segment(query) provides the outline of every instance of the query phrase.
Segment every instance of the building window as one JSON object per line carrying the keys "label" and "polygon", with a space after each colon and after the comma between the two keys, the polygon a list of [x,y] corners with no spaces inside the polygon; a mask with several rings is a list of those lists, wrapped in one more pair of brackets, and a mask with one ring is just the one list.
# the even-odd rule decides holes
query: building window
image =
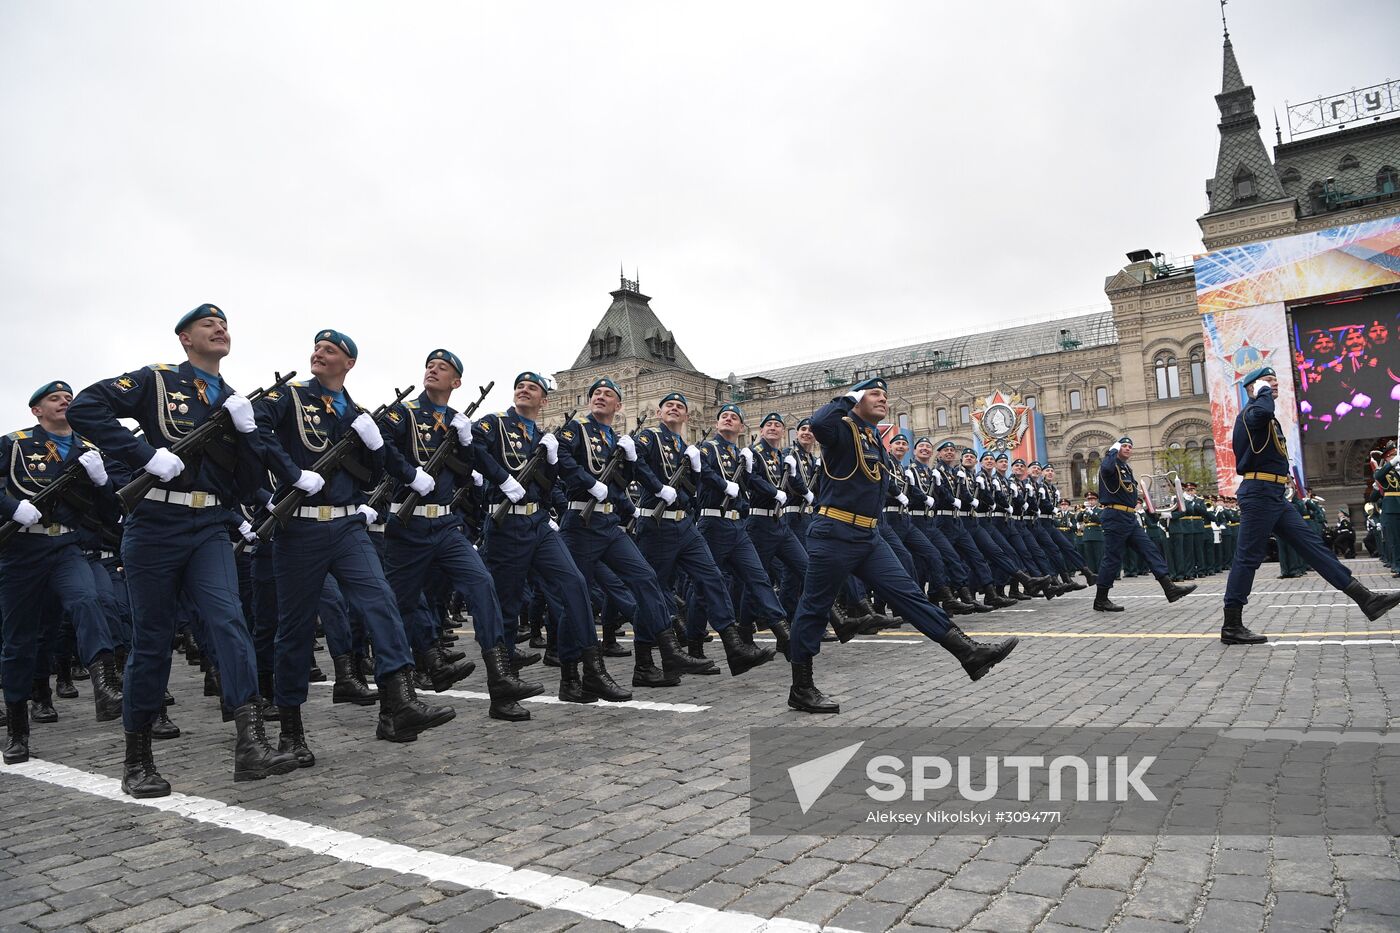
{"label": "building window", "polygon": [[946,428],[948,425],[948,414],[946,408],[938,408],[936,411],[936,425],[940,428]]}
{"label": "building window", "polygon": [[967,405],[962,405],[959,409],[959,415],[960,423],[965,425],[970,423],[970,407]]}
{"label": "building window", "polygon": [[1173,356],[1158,357],[1155,363],[1155,372],[1157,395],[1158,399],[1176,398],[1180,396],[1179,374],[1177,359]]}
{"label": "building window", "polygon": [[1233,180],[1234,188],[1234,196],[1236,201],[1242,201],[1252,199],[1256,193],[1255,180],[1253,174],[1242,166],[1235,175]]}
{"label": "building window", "polygon": [[1347,170],[1359,168],[1360,164],[1358,159],[1352,153],[1346,153],[1341,159],[1339,165],[1339,170]]}
{"label": "building window", "polygon": [[1071,390],[1069,394],[1069,406],[1071,411],[1078,411],[1082,409],[1082,393],[1078,390]]}
{"label": "building window", "polygon": [[1400,191],[1400,174],[1393,166],[1383,166],[1377,174],[1376,184],[1378,193],[1388,195]]}
{"label": "building window", "polygon": [[1027,408],[1031,410],[1037,410],[1038,402],[1036,395],[1029,395],[1024,398],[1024,403]]}
{"label": "building window", "polygon": [[1095,391],[1096,403],[1097,408],[1107,408],[1109,405],[1109,398],[1107,388],[1103,386],[1098,386]]}
{"label": "building window", "polygon": [[1071,491],[1073,500],[1078,500],[1084,495],[1087,484],[1087,477],[1084,456],[1081,452],[1075,452],[1071,458]]}
{"label": "building window", "polygon": [[1191,383],[1192,394],[1201,395],[1206,393],[1206,386],[1204,372],[1203,351],[1199,348],[1191,350],[1190,357]]}

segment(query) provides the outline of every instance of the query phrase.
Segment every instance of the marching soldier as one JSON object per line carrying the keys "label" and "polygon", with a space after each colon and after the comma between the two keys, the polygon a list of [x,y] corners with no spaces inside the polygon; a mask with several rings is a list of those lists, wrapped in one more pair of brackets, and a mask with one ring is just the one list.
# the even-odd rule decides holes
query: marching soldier
{"label": "marching soldier", "polygon": [[[1016,638],[985,644],[972,641],[918,590],[877,529],[885,496],[886,473],[892,466],[875,427],[889,414],[886,381],[876,377],[855,385],[850,392],[828,403],[812,416],[812,430],[821,445],[824,475],[817,502],[818,512],[809,533],[809,565],[790,646],[793,681],[788,701],[790,707],[810,713],[837,713],[840,706],[823,695],[814,683],[812,667],[836,594],[848,574],[854,573],[885,598],[898,614],[955,656],[973,681],[980,679],[1015,648]],[[855,633],[842,626],[837,635],[848,641]]]}
{"label": "marching soldier", "polygon": [[926,498],[914,479],[912,468],[906,469],[900,467],[908,450],[908,441],[901,435],[897,435],[889,441],[888,450],[892,462],[881,530],[898,557],[903,549],[910,557],[911,563],[905,565],[920,588],[949,615],[966,615],[976,610],[954,597],[949,585],[949,572],[941,554],[920,528],[916,527],[913,511],[921,512],[919,521],[924,521],[927,513]]}
{"label": "marching soldier", "polygon": [[[373,646],[380,705],[376,737],[395,742],[413,742],[419,734],[456,717],[451,706],[430,707],[417,698],[411,679],[414,664],[400,611],[366,526],[379,517],[368,513],[365,491],[351,469],[340,469],[324,477],[311,469],[331,446],[354,435],[366,473],[372,478],[384,471],[388,457],[384,436],[374,418],[357,406],[345,388],[346,377],[358,361],[358,347],[350,337],[330,328],[315,333],[310,361],[311,378],[265,394],[255,405],[259,431],[267,449],[270,470],[283,486],[306,492],[307,498],[272,540],[279,622],[274,653],[274,699],[281,727],[279,749],[293,752],[299,767],[311,767],[316,760],[307,743],[300,707],[306,702],[313,655],[315,620],[327,575],[334,576],[347,602],[360,608]],[[426,673],[438,690],[463,676],[461,668],[444,668],[433,655]],[[423,496],[433,491],[434,480],[418,467],[408,485]]]}
{"label": "marching soldier", "polygon": [[[1067,500],[1063,500],[1054,481],[1055,475],[1053,467],[1046,463],[1031,463],[1029,473],[1033,482],[1037,484],[1039,491],[1039,526],[1042,531],[1045,546],[1058,552],[1061,564],[1065,569],[1061,580],[1073,590],[1085,589],[1092,580],[1090,573],[1067,531],[1059,524],[1060,504],[1068,505]],[[1077,584],[1072,577],[1076,573],[1083,574],[1085,584]]]}
{"label": "marching soldier", "polygon": [[1157,579],[1169,603],[1173,602],[1194,591],[1196,585],[1180,586],[1171,580],[1164,560],[1136,519],[1136,508],[1141,493],[1128,462],[1133,450],[1132,438],[1124,436],[1113,444],[1101,462],[1098,487],[1103,501],[1101,520],[1105,536],[1104,556],[1099,569],[1096,595],[1093,605],[1095,611],[1121,612],[1124,608],[1108,600],[1108,593],[1116,579],[1125,552],[1130,546],[1139,553]]}
{"label": "marching soldier", "polygon": [[797,541],[790,528],[781,521],[783,510],[789,502],[789,494],[783,487],[791,482],[794,497],[806,501],[809,491],[805,485],[797,485],[794,475],[797,471],[796,457],[790,466],[781,446],[786,424],[778,412],[769,412],[759,425],[760,439],[748,448],[752,453],[753,471],[749,478],[749,509],[745,529],[769,577],[779,582],[779,590],[784,619],[790,619],[795,612],[807,563],[806,551]]}
{"label": "marching soldier", "polygon": [[[933,465],[935,450],[931,438],[921,437],[915,442],[914,457],[906,471],[910,486],[910,511],[915,529],[924,535],[938,552],[947,569],[949,591],[946,595],[940,590],[932,594],[935,601],[953,600],[975,612],[991,612],[991,607],[976,601],[971,592],[972,571],[942,527],[940,519],[955,517],[951,495],[941,469]],[[978,586],[991,584],[989,571],[985,582]]]}
{"label": "marching soldier", "polygon": [[1226,644],[1258,644],[1268,639],[1251,631],[1242,623],[1242,611],[1251,590],[1255,573],[1266,554],[1269,535],[1274,534],[1295,548],[1328,583],[1355,601],[1369,620],[1374,621],[1400,603],[1400,593],[1371,593],[1323,544],[1319,535],[1312,533],[1294,509],[1285,501],[1284,490],[1289,480],[1289,464],[1281,430],[1274,414],[1274,394],[1279,383],[1273,368],[1265,366],[1248,374],[1241,385],[1252,398],[1236,418],[1232,440],[1237,472],[1243,479],[1238,488],[1241,517],[1238,551],[1226,585],[1221,641]]}
{"label": "marching soldier", "polygon": [[[205,303],[182,317],[175,329],[187,359],[178,365],[154,364],[96,383],[79,393],[67,412],[72,428],[135,471],[145,471],[159,481],[125,520],[121,549],[134,621],[123,696],[123,723],[126,739],[122,791],[137,798],[167,796],[171,787],[156,769],[151,749],[152,727],[163,708],[181,592],[194,604],[218,662],[223,703],[234,711],[237,733],[234,755],[234,781],[252,780],[296,770],[296,756],[273,749],[266,739],[258,698],[253,644],[241,608],[226,512],[261,485],[265,460],[251,404],[222,379],[219,366],[232,347],[225,312]],[[227,410],[233,429],[188,463],[168,449],[220,408]],[[138,438],[119,422],[120,417],[136,420],[144,436]]]}

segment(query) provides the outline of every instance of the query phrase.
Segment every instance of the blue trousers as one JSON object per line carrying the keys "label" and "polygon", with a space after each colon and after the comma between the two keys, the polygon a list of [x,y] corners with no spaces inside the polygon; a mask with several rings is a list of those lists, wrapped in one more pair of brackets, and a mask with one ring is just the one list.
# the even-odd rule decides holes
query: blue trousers
{"label": "blue trousers", "polygon": [[745,521],[745,530],[771,581],[777,581],[779,585],[779,599],[784,611],[784,618],[791,618],[795,613],[807,567],[808,558],[805,550],[787,526],[779,519],[761,516],[752,516]]}
{"label": "blue trousers", "polygon": [[[742,593],[742,606],[737,605],[741,600],[735,597],[736,615],[768,622],[788,618],[772,587],[771,581],[742,522],[710,516],[701,518],[697,527],[708,547],[717,567],[733,581],[733,585]],[[702,607],[702,612],[688,612],[687,634],[694,640],[703,637],[709,607]]]}
{"label": "blue trousers", "polygon": [[589,524],[585,524],[577,511],[570,511],[564,518],[561,528],[561,535],[579,570],[587,581],[593,583],[598,565],[604,565],[613,571],[635,598],[638,607],[634,623],[640,636],[654,640],[670,623],[672,601],[662,589],[652,568],[642,556],[635,543],[623,530],[616,515],[594,513]]}
{"label": "blue trousers", "polygon": [[1004,545],[992,532],[992,521],[979,517],[969,521],[967,529],[980,551],[986,559],[992,572],[992,582],[998,586],[1005,585],[1020,568],[1008,545]]}
{"label": "blue trousers", "polygon": [[432,613],[416,613],[431,573],[440,573],[463,598],[471,614],[476,641],[483,651],[488,651],[504,641],[504,622],[501,607],[492,577],[481,558],[462,533],[460,518],[450,515],[440,518],[414,517],[406,523],[391,516],[386,533],[384,568],[386,576],[395,595],[400,614],[411,627],[410,635],[413,649],[420,652],[430,649],[438,634]]}
{"label": "blue trousers", "polygon": [[924,535],[938,552],[945,567],[949,583],[954,586],[969,585],[970,573],[966,564],[958,554],[957,550],[938,525],[936,516],[915,516],[912,520],[914,528]]}
{"label": "blue trousers", "polygon": [[1314,526],[1304,520],[1284,497],[1284,488],[1278,484],[1259,480],[1242,480],[1237,493],[1238,504],[1241,515],[1237,548],[1225,589],[1224,606],[1231,608],[1246,606],[1256,571],[1265,558],[1270,535],[1274,535],[1291,547],[1334,588],[1342,590],[1352,582],[1353,575],[1327,547]]}
{"label": "blue trousers", "polygon": [[[327,574],[318,608],[318,616],[325,634],[327,648],[333,658],[344,655],[367,656],[363,619],[357,608],[349,605],[334,577]],[[420,602],[420,609],[426,612],[426,604]]]}
{"label": "blue trousers", "polygon": [[1059,548],[1054,539],[1054,528],[1047,523],[1043,523],[1041,519],[1037,518],[1031,521],[1022,522],[1027,534],[1035,540],[1051,573],[1067,572],[1071,565],[1065,563]]}
{"label": "blue trousers", "polygon": [[[541,511],[531,515],[505,515],[500,525],[487,519],[483,550],[485,562],[493,577],[504,618],[517,619],[526,601],[527,584],[533,583],[544,595],[556,624],[557,651],[561,661],[566,663],[578,660],[584,648],[598,643],[589,594],[589,582],[574,560],[561,534],[550,528],[548,513]],[[504,641],[513,649],[515,640],[516,624],[505,628]]]}
{"label": "blue trousers", "polygon": [[1105,537],[1103,554],[1096,582],[1099,587],[1111,587],[1117,577],[1128,548],[1132,547],[1148,566],[1155,577],[1167,576],[1169,572],[1161,551],[1153,544],[1133,514],[1116,509],[1105,507],[1100,514]]}
{"label": "blue trousers", "polygon": [[364,614],[369,636],[374,646],[376,679],[382,682],[388,675],[413,665],[405,629],[392,590],[385,578],[379,557],[361,516],[352,515],[325,522],[293,517],[272,541],[279,621],[274,648],[274,702],[279,706],[301,706],[307,698],[309,670],[312,664],[316,616],[328,574],[335,577],[348,604],[358,606]]}
{"label": "blue trousers", "polygon": [[907,515],[891,515],[886,517],[893,519],[890,523],[911,555],[915,566],[915,579],[922,589],[925,584],[936,588],[948,585],[949,577],[947,567],[939,551],[919,527],[921,520],[917,520]]}
{"label": "blue trousers", "polygon": [[936,516],[934,521],[935,525],[957,552],[967,568],[968,585],[980,589],[993,585],[993,574],[986,556],[982,553],[969,528],[975,524],[974,519],[951,516]]}
{"label": "blue trousers", "polygon": [[[277,591],[272,543],[266,543],[256,548],[251,557],[251,599],[244,602],[252,605],[252,632],[259,675],[273,675],[275,644],[278,625]],[[327,574],[316,610],[332,657],[344,654],[366,655],[363,618],[358,609],[348,605],[334,577]]]}
{"label": "blue trousers", "polygon": [[796,662],[812,659],[820,652],[821,642],[836,595],[849,575],[857,576],[873,589],[901,617],[931,639],[937,640],[949,631],[948,617],[923,594],[893,552],[884,536],[874,529],[862,529],[818,515],[810,524],[807,541],[809,564],[797,615],[793,621],[791,636],[791,661]]}
{"label": "blue trousers", "polygon": [[126,598],[124,580],[120,580],[97,554],[88,552],[85,556],[93,579],[94,587],[106,621],[106,630],[113,646],[130,647],[130,620],[129,609],[124,605]]}
{"label": "blue trousers", "polygon": [[73,534],[54,537],[17,533],[0,556],[0,630],[3,634],[3,647],[0,651],[0,670],[8,703],[27,699],[32,689],[43,632],[42,618],[45,601],[52,599],[60,613],[70,618],[77,640],[78,658],[86,667],[102,652],[112,652],[113,645],[88,561],[80,552]]}
{"label": "blue trousers", "polygon": [[[687,637],[696,640],[702,638],[706,621],[719,632],[735,622],[735,613],[725,581],[708,546],[691,518],[687,517],[679,521],[666,520],[659,523],[648,518],[641,520],[637,533],[637,541],[640,551],[653,568],[662,588],[671,592],[679,570],[685,574],[691,598],[687,603]],[[697,617],[701,627],[699,633],[693,633],[691,620]]]}
{"label": "blue trousers", "polygon": [[1039,526],[1044,529],[1049,539],[1058,551],[1060,556],[1060,560],[1067,572],[1072,572],[1084,566],[1085,562],[1069,537],[1055,525],[1054,520],[1048,517],[1042,517],[1038,522]]}
{"label": "blue trousers", "polygon": [[1014,539],[1009,529],[1009,520],[1005,516],[979,520],[979,526],[986,530],[989,537],[994,540],[1016,568],[1034,575],[1039,573],[1030,558],[1019,538]]}
{"label": "blue trousers", "polygon": [[212,652],[219,668],[223,705],[236,709],[257,697],[256,664],[253,645],[239,599],[237,571],[223,510],[217,508],[197,509],[153,501],[143,501],[126,521],[121,549],[132,613],[132,643],[126,666],[123,718],[125,731],[136,732],[151,724],[161,709],[170,671],[172,643],[177,629],[179,601],[183,598],[194,608],[203,628],[202,646]]}

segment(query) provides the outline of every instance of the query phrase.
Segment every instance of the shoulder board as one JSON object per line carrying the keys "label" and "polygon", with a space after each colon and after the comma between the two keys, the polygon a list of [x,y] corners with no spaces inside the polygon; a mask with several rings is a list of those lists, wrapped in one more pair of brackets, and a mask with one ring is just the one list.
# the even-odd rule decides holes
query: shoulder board
{"label": "shoulder board", "polygon": [[287,383],[288,386],[295,388],[307,388],[309,385],[309,380],[298,380]]}
{"label": "shoulder board", "polygon": [[96,444],[89,440],[85,438],[79,438],[82,442],[83,446],[89,449],[97,450],[98,448]]}
{"label": "shoulder board", "polygon": [[22,430],[17,430],[6,435],[7,438],[11,440],[20,440],[29,438],[31,436],[29,432]]}
{"label": "shoulder board", "polygon": [[179,368],[178,364],[153,363],[148,365],[148,368],[154,371],[163,371],[178,372]]}
{"label": "shoulder board", "polygon": [[405,399],[401,404],[406,408],[410,410],[415,410],[420,407],[420,403],[416,400]]}
{"label": "shoulder board", "polygon": [[718,441],[712,438],[705,440],[705,446],[710,447],[718,452],[719,448]]}

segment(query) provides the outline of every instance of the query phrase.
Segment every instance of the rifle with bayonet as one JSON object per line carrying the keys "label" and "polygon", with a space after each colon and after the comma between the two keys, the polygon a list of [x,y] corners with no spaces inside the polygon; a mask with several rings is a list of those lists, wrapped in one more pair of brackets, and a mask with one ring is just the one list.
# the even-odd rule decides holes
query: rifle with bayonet
{"label": "rifle with bayonet", "polygon": [[[469,473],[464,465],[454,457],[460,442],[455,430],[448,429],[448,436],[443,439],[423,466],[424,472],[436,479],[446,464],[453,463],[453,470],[460,475]],[[403,501],[395,512],[400,521],[406,521],[411,518],[421,498],[419,493],[409,489]],[[483,387],[479,387],[479,397],[463,413],[468,419],[474,414],[494,386],[494,380]]]}
{"label": "rifle with bayonet", "polygon": [[[607,486],[614,475],[622,468],[622,464],[626,459],[625,450],[619,445],[615,447],[597,480]],[[580,511],[580,519],[585,526],[589,524],[599,502],[591,496]],[[646,416],[644,414],[638,416],[633,433],[641,428]]]}
{"label": "rifle with bayonet", "polygon": [[[309,469],[325,478],[342,469],[358,478],[367,478],[368,474],[352,457],[357,445],[363,445],[357,433],[350,429],[342,438],[325,451]],[[308,496],[306,492],[288,485],[282,497],[269,505],[269,517],[260,524],[256,531],[259,542],[266,542],[278,527],[283,527]],[[377,424],[394,405],[398,404],[412,392],[414,386],[397,391],[393,401],[380,406],[370,415]]]}
{"label": "rifle with bayonet", "polygon": [[[535,480],[535,475],[547,458],[548,450],[543,444],[537,443],[532,454],[515,478],[522,487],[528,489],[529,484]],[[507,496],[491,510],[491,520],[498,526],[513,504]],[[566,426],[573,419],[577,409],[567,412],[563,422]],[[457,493],[457,497],[463,497],[468,492],[465,487]],[[458,498],[454,497],[454,508]]]}
{"label": "rifle with bayonet", "polygon": [[[233,427],[231,417],[225,408],[220,407],[213,410],[203,422],[171,445],[168,449],[185,463],[188,471],[191,464],[191,458],[200,455],[211,443],[227,434]],[[156,476],[143,470],[133,479],[119,490],[117,494],[125,513],[130,514],[137,505],[159,482]],[[247,397],[250,402],[254,402],[270,392],[285,386],[297,373],[293,371],[284,375],[279,373],[271,386],[257,390]]]}
{"label": "rifle with bayonet", "polygon": [[[682,452],[680,462],[675,470],[667,480],[666,485],[679,489],[683,485],[692,492],[696,492],[696,487],[691,478],[692,471],[687,457]],[[649,516],[659,522],[668,505],[663,501],[659,501],[657,505],[650,511]],[[698,443],[692,446],[698,447],[705,441],[709,433],[709,428],[701,433]]]}

